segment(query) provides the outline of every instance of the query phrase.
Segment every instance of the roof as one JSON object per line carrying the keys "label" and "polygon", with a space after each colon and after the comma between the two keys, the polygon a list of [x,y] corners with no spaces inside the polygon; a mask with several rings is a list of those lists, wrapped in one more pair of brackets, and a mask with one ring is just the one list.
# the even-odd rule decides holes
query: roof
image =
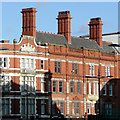
{"label": "roof", "polygon": [[68,44],[67,39],[63,36],[65,35],[52,34],[50,33],[36,32],[36,42],[41,42],[42,44],[47,43],[59,45],[67,45],[72,48],[81,49],[83,47],[87,49],[94,50],[98,50],[102,49],[103,53],[104,52],[112,53],[114,50],[113,48],[108,46],[108,45],[112,43],[110,43],[103,41],[103,48],[100,48],[96,41],[94,40],[87,39],[78,37],[72,37],[71,40],[72,43],[70,44]]}
{"label": "roof", "polygon": [[68,44],[67,41],[67,39],[63,36],[65,35],[59,35],[46,33],[40,32],[36,32],[36,42],[38,42],[38,41],[42,43],[46,43],[57,44],[61,45]]}

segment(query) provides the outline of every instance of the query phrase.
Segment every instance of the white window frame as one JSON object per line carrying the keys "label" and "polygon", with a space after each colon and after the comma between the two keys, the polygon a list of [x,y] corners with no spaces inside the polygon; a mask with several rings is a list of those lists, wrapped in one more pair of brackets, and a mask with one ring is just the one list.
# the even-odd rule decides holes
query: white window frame
{"label": "white window frame", "polygon": [[92,84],[93,83],[89,82],[89,95],[93,94],[92,93]]}
{"label": "white window frame", "polygon": [[89,75],[92,76],[92,67],[93,66],[89,65]]}
{"label": "white window frame", "polygon": [[35,91],[35,77],[33,76],[22,76],[21,79],[21,91],[23,91],[24,93],[25,90],[33,92]]}
{"label": "white window frame", "polygon": [[6,92],[10,91],[11,89],[11,76],[4,74],[6,75],[1,75],[4,76],[0,79],[2,79],[2,85],[1,83],[2,87],[2,90]]}
{"label": "white window frame", "polygon": [[[1,61],[0,62],[0,68],[8,68],[8,62],[9,64],[8,59],[9,61],[8,57],[0,57]],[[6,65],[6,66],[3,65],[6,63]],[[6,58],[6,62],[5,63],[5,60]]]}
{"label": "white window frame", "polygon": [[45,91],[45,83],[44,78],[41,78],[41,92],[44,93]]}
{"label": "white window frame", "polygon": [[108,66],[107,68],[108,72],[108,76],[110,76],[110,67]]}
{"label": "white window frame", "polygon": [[76,112],[75,108],[76,110],[75,106],[75,102],[72,102],[72,113],[74,116]]}
{"label": "white window frame", "polygon": [[110,66],[105,66],[105,74],[106,78],[108,76],[110,76]]}
{"label": "white window frame", "polygon": [[34,69],[35,67],[35,59],[33,58],[21,58],[21,68],[24,69]]}

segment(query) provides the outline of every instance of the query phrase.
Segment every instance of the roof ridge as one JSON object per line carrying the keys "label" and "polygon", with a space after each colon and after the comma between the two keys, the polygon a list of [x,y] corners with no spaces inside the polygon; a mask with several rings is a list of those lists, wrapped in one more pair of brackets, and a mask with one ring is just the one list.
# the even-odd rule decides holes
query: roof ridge
{"label": "roof ridge", "polygon": [[51,32],[50,34],[50,32],[46,32],[45,30],[45,32],[41,31],[36,31],[36,32],[48,34],[56,35],[61,36],[65,36],[61,34],[56,34]]}

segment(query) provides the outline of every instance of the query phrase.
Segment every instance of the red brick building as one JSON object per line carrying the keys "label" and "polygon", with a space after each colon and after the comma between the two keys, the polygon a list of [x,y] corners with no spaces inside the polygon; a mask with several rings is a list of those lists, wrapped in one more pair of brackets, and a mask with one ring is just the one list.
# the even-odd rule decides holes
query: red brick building
{"label": "red brick building", "polygon": [[[118,78],[119,73],[118,70],[118,54],[116,54],[114,49],[108,46],[111,43],[102,41],[102,23],[101,18],[94,18],[90,19],[89,28],[90,35],[88,39],[77,37],[71,37],[71,18],[70,11],[65,11],[59,12],[57,17],[58,23],[58,34],[47,33],[45,32],[36,31],[36,9],[34,8],[22,9],[22,34],[19,42],[14,38],[13,43],[9,43],[9,41],[2,40],[0,44],[1,44],[1,55],[0,55],[2,82],[2,115],[3,119],[16,119],[20,118],[25,119],[29,118],[32,116],[41,118],[45,119],[58,118],[64,117],[65,118],[84,118],[85,113],[94,115],[97,114],[99,94],[98,87],[98,79],[95,78],[91,79],[86,78],[86,74],[92,76],[98,75],[98,68],[100,71],[100,76],[106,76],[106,78],[101,79],[100,86],[101,91],[104,86],[109,80],[108,76],[112,75],[114,78]],[[112,103],[111,108],[115,106]],[[113,85],[112,83],[111,90],[112,90]]]}

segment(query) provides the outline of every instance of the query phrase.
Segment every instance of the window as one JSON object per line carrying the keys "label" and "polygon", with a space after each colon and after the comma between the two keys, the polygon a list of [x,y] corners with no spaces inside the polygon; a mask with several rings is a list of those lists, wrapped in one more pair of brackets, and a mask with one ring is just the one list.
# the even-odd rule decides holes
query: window
{"label": "window", "polygon": [[20,79],[23,79],[21,80],[22,84],[21,86],[22,90],[21,88],[22,91],[28,90],[26,91],[34,91],[35,89],[35,77],[33,76],[24,76]]}
{"label": "window", "polygon": [[112,104],[105,104],[105,107],[106,115],[112,115]]}
{"label": "window", "polygon": [[78,63],[75,64],[74,62],[72,65],[72,72],[74,76],[75,74],[78,75]]}
{"label": "window", "polygon": [[90,64],[89,67],[90,77],[92,75],[92,71],[91,66]]}
{"label": "window", "polygon": [[75,102],[73,102],[72,105],[72,114],[75,114],[76,113],[75,108]]}
{"label": "window", "polygon": [[26,103],[25,98],[22,98],[22,107],[21,111],[22,115],[24,115],[26,111],[25,109],[26,107]]}
{"label": "window", "polygon": [[57,92],[57,85],[56,82],[58,81],[53,81],[53,92]]}
{"label": "window", "polygon": [[72,114],[79,114],[80,110],[79,102],[72,102]]}
{"label": "window", "polygon": [[80,82],[77,82],[77,93],[80,94]]}
{"label": "window", "polygon": [[42,79],[41,77],[41,92],[44,92],[45,88],[44,83],[45,82],[43,77]]}
{"label": "window", "polygon": [[10,88],[11,80],[10,76],[4,75],[2,75],[2,85],[1,83],[2,87],[2,90],[5,91],[10,91]]}
{"label": "window", "polygon": [[93,83],[93,90],[95,96],[96,93],[96,83]]}
{"label": "window", "polygon": [[21,68],[28,69],[34,69],[34,59],[26,58],[22,58],[21,61]]}
{"label": "window", "polygon": [[63,82],[61,81],[59,81],[59,92],[63,92]]}
{"label": "window", "polygon": [[74,82],[72,81],[70,82],[71,88],[71,93],[74,93]]}
{"label": "window", "polygon": [[61,102],[60,105],[62,115],[63,113],[64,115],[64,102]]}
{"label": "window", "polygon": [[89,65],[89,74],[90,76],[94,76],[95,74],[95,69],[94,65]]}
{"label": "window", "polygon": [[57,62],[55,60],[55,73],[57,73]]}
{"label": "window", "polygon": [[58,62],[58,73],[61,73],[61,64],[62,63]]}
{"label": "window", "polygon": [[92,69],[92,74],[94,77],[95,73],[95,69],[93,64]]}
{"label": "window", "polygon": [[35,100],[30,98],[28,100],[28,114],[30,115],[34,114],[35,110]]}
{"label": "window", "polygon": [[104,84],[103,89],[103,95],[106,96],[107,94],[107,86],[108,85]]}
{"label": "window", "polygon": [[2,113],[3,115],[7,115],[10,114],[10,103],[9,98],[5,99],[2,99]]}
{"label": "window", "polygon": [[61,62],[59,62],[55,61],[55,73],[61,73]]}
{"label": "window", "polygon": [[45,114],[45,100],[41,100],[41,114]]}
{"label": "window", "polygon": [[90,114],[91,112],[90,107],[90,103],[87,103],[87,113]]}
{"label": "window", "polygon": [[[27,108],[28,110],[28,115],[32,115],[35,114],[35,99],[31,98],[22,98],[22,112],[23,116],[25,114],[27,114]],[[27,96],[26,95],[26,97],[27,97]],[[28,100],[27,101],[27,99],[28,99]],[[27,104],[27,102],[28,102],[28,103]]]}
{"label": "window", "polygon": [[109,115],[112,115],[112,104],[109,104]]}
{"label": "window", "polygon": [[110,67],[108,67],[108,76],[110,76]]}
{"label": "window", "polygon": [[78,64],[76,62],[76,72],[75,72],[77,76],[78,74]]}
{"label": "window", "polygon": [[89,83],[89,93],[91,96],[92,92],[92,83]]}
{"label": "window", "polygon": [[41,69],[44,69],[44,60],[41,60]]}
{"label": "window", "polygon": [[76,114],[79,114],[80,111],[79,102],[77,104],[77,109]]}
{"label": "window", "polygon": [[98,95],[98,83],[95,83],[95,94]]}
{"label": "window", "polygon": [[109,87],[109,96],[112,96],[112,84],[110,84]]}
{"label": "window", "polygon": [[75,73],[75,64],[73,62],[72,66],[73,76]]}
{"label": "window", "polygon": [[105,66],[105,76],[107,76],[105,77],[110,76],[110,67],[109,66]]}
{"label": "window", "polygon": [[0,67],[7,68],[8,66],[8,58],[4,57],[0,57]]}

